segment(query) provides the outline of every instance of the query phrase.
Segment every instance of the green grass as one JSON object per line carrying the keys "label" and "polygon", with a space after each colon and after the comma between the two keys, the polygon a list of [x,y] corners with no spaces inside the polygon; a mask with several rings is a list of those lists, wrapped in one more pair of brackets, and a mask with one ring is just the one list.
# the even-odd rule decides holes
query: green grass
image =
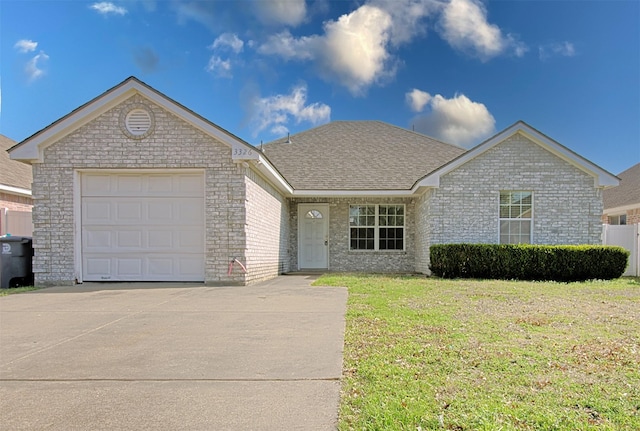
{"label": "green grass", "polygon": [[30,286],[26,286],[24,287],[20,287],[4,289],[0,289],[0,297],[7,296],[12,294],[16,294],[26,292],[32,291],[41,289],[38,287]]}
{"label": "green grass", "polygon": [[577,283],[459,280],[416,277],[396,277],[341,274],[322,276],[315,285],[348,286],[349,295],[347,311],[339,430],[640,430],[640,279],[635,278]]}

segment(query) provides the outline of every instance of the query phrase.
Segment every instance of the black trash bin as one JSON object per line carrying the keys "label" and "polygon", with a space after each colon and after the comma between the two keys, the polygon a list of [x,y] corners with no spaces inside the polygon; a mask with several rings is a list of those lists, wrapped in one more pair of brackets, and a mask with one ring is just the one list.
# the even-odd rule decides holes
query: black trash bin
{"label": "black trash bin", "polygon": [[6,288],[32,285],[34,280],[32,268],[33,246],[32,237],[14,236],[4,236],[0,238],[0,288]]}

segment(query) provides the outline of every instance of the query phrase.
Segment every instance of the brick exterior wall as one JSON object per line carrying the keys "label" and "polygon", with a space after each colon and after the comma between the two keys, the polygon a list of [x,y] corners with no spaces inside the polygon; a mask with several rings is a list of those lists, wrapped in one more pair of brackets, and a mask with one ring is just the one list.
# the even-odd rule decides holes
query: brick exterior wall
{"label": "brick exterior wall", "polygon": [[0,208],[6,208],[10,210],[21,211],[31,211],[33,206],[33,198],[26,196],[20,196],[4,192],[0,192]]}
{"label": "brick exterior wall", "polygon": [[637,209],[632,209],[627,211],[627,224],[635,224],[640,223],[640,208],[635,208]]}
{"label": "brick exterior wall", "polygon": [[246,256],[247,278],[248,283],[272,278],[280,274],[290,271],[289,240],[290,233],[289,216],[289,201],[255,172],[248,170],[245,180],[246,188]]}
{"label": "brick exterior wall", "polygon": [[[245,237],[245,170],[232,163],[229,147],[189,125],[162,108],[137,95],[101,115],[44,150],[44,163],[34,164],[33,196],[35,203],[33,212],[35,257],[34,262],[35,282],[39,285],[72,284],[78,276],[74,264],[74,179],[78,169],[156,169],[197,168],[205,170],[206,215],[205,220],[205,283],[210,284],[245,284],[245,275],[236,271],[230,279],[227,274],[230,255],[245,261],[246,242]],[[139,140],[130,139],[121,131],[119,119],[123,110],[142,103],[150,108],[155,118],[155,130],[151,135]]]}
{"label": "brick exterior wall", "polygon": [[[290,241],[291,253],[291,266],[293,270],[298,269],[298,204],[305,203],[329,203],[329,270],[341,272],[347,271],[352,272],[403,273],[415,272],[415,208],[414,199],[410,198],[368,198],[317,198],[311,199],[297,198],[292,200],[290,207],[291,229]],[[349,206],[359,204],[405,204],[405,251],[354,251],[350,250],[349,236],[350,232],[349,221]]]}
{"label": "brick exterior wall", "polygon": [[520,190],[533,191],[533,244],[599,244],[601,240],[601,229],[602,199],[601,190],[594,187],[594,178],[560,159],[520,134],[516,134],[479,156],[442,177],[439,188],[434,189],[419,198],[417,204],[418,219],[416,223],[420,250],[417,254],[416,271],[428,273],[428,246],[438,243],[499,243],[499,191]]}

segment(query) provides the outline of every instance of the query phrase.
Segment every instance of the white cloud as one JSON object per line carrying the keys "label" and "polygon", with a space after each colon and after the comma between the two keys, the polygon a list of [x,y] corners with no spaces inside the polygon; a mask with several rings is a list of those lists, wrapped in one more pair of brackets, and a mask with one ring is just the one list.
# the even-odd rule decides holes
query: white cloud
{"label": "white cloud", "polygon": [[322,103],[317,103],[307,104],[307,88],[306,84],[301,84],[296,86],[292,89],[290,94],[285,94],[262,98],[256,98],[252,104],[252,110],[251,121],[255,125],[254,132],[254,136],[265,130],[269,130],[270,133],[277,135],[282,135],[288,131],[286,125],[289,121],[293,121],[297,124],[303,122],[307,122],[313,125],[321,124],[329,121],[331,112],[331,107]]}
{"label": "white cloud", "polygon": [[412,111],[417,112],[421,112],[432,97],[429,93],[415,88],[405,94],[405,98]]}
{"label": "white cloud", "polygon": [[229,49],[235,53],[239,53],[243,50],[244,42],[238,38],[237,34],[231,33],[224,33],[217,37],[210,48],[215,50],[220,49]]}
{"label": "white cloud", "polygon": [[299,60],[311,60],[315,58],[320,51],[322,40],[320,36],[301,37],[297,39],[293,37],[289,31],[285,30],[283,32],[270,36],[265,43],[258,47],[258,52],[267,55],[276,55],[282,57],[286,60],[296,59]]}
{"label": "white cloud", "polygon": [[454,48],[478,57],[482,60],[486,61],[509,50],[518,56],[522,56],[527,50],[526,46],[511,35],[504,35],[498,26],[487,21],[487,12],[480,0],[452,0],[444,7],[440,20],[440,32],[443,38]]}
{"label": "white cloud", "polygon": [[475,144],[480,139],[487,137],[495,131],[495,120],[484,104],[472,101],[463,94],[457,94],[449,100],[439,94],[429,99],[427,104],[431,111],[414,119],[415,130],[446,142],[455,144],[465,147]]}
{"label": "white cloud", "polygon": [[296,26],[302,23],[306,16],[307,10],[305,0],[263,0],[252,3],[255,8],[256,17],[266,24],[281,24],[291,26]]}
{"label": "white cloud", "polygon": [[576,55],[576,51],[574,46],[571,42],[565,41],[564,42],[554,43],[539,46],[539,56],[540,60],[546,60],[554,56],[568,57],[572,57]]}
{"label": "white cloud", "polygon": [[423,22],[424,18],[428,17],[437,12],[441,9],[441,3],[433,0],[372,0],[368,3],[384,10],[390,15],[392,22],[390,29],[390,42],[396,46],[406,42],[410,41],[415,37],[426,33],[427,26]]}
{"label": "white cloud", "polygon": [[43,67],[43,63],[46,63],[50,57],[44,52],[42,51],[33,57],[25,66],[24,71],[27,77],[30,82],[42,77],[45,73]]}
{"label": "white cloud", "polygon": [[215,14],[216,8],[220,5],[216,2],[210,1],[180,1],[176,0],[171,2],[171,6],[175,9],[177,16],[178,23],[183,25],[192,20],[201,24],[214,31],[219,24],[220,18]]}
{"label": "white cloud", "polygon": [[209,72],[214,74],[220,77],[227,78],[232,78],[232,66],[230,60],[223,60],[217,56],[212,56],[209,61],[205,69]]}
{"label": "white cloud", "polygon": [[111,14],[116,15],[124,15],[127,13],[127,9],[121,6],[117,6],[111,2],[99,2],[91,5],[90,8],[94,10],[103,15],[107,15]]}
{"label": "white cloud", "polygon": [[369,86],[380,79],[395,73],[390,61],[391,57],[387,50],[390,38],[391,16],[381,8],[365,5],[347,15],[343,15],[336,21],[329,21],[324,24],[324,34],[295,38],[287,31],[271,37],[257,50],[263,54],[275,54],[287,59],[312,60],[324,78],[330,81],[336,81],[347,88],[354,94],[360,94]]}
{"label": "white cloud", "polygon": [[37,47],[38,43],[31,40],[23,39],[15,43],[14,48],[18,50],[18,51],[22,53],[26,53],[34,51]]}

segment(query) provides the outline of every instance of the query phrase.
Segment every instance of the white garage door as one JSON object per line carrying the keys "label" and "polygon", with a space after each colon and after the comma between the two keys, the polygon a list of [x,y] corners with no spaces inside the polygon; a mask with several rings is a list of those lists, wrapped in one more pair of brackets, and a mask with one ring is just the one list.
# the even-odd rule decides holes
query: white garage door
{"label": "white garage door", "polygon": [[204,179],[201,173],[183,173],[85,173],[81,175],[82,249],[82,269],[84,281],[204,281]]}

